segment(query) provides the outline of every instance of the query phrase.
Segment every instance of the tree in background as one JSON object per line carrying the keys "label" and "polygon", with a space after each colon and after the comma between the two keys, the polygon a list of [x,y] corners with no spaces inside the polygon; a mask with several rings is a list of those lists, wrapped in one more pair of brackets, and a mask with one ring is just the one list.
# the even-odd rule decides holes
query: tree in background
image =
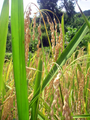
{"label": "tree in background", "polygon": [[12,48],[11,39],[11,18],[9,17],[8,30],[7,37],[6,48],[6,52],[12,52]]}
{"label": "tree in background", "polygon": [[61,3],[60,8],[65,8],[66,12],[69,17],[72,17],[75,13],[75,0],[59,0]]}
{"label": "tree in background", "polygon": [[[72,17],[75,13],[75,0],[37,0],[37,2],[39,5],[40,9],[47,9],[53,11],[60,19],[63,13],[61,11],[62,8],[65,8],[66,12],[68,16],[68,17]],[[53,18],[53,14],[49,12],[49,13],[51,17],[52,18]],[[57,3],[59,3],[60,1],[59,8],[58,7]]]}
{"label": "tree in background", "polygon": [[[58,16],[62,15],[60,10],[58,8],[57,4],[58,0],[37,0],[38,5],[39,3],[40,9],[47,9],[52,11],[58,15],[56,16]],[[49,12],[49,14],[51,17],[52,18],[53,18],[53,14]]]}

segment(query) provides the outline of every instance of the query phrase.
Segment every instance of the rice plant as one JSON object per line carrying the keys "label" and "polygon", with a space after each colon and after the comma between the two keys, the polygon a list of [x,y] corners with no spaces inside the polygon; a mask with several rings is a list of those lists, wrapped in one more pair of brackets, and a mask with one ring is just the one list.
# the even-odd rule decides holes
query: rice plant
{"label": "rice plant", "polygon": [[[85,22],[65,49],[64,44],[64,17],[63,15],[61,24],[59,20],[56,15],[56,14],[49,10],[40,10],[34,3],[28,4],[28,5],[24,13],[23,8],[23,0],[12,0],[11,7],[11,24],[12,46],[12,57],[10,60],[4,61],[5,51],[6,40],[8,24],[9,10],[9,0],[5,0],[3,5],[2,10],[0,17],[0,52],[1,56],[0,61],[0,117],[1,120],[14,120],[12,119],[19,120],[36,120],[40,119],[51,120],[72,120],[79,119],[77,120],[85,119],[90,120],[90,82],[89,78],[90,72],[90,48],[89,50],[90,43],[88,43],[88,53],[84,53],[84,48],[78,49],[77,47],[85,35],[89,30],[90,23],[83,14]],[[45,52],[45,48],[43,47],[41,27],[41,20],[43,21],[48,39],[49,44],[50,48],[48,53]],[[38,40],[37,49],[33,55],[28,56],[29,50],[29,45],[31,40],[35,41],[35,37]],[[30,21],[31,9],[32,4],[36,6],[38,10],[34,17],[32,21]],[[37,27],[38,36],[35,36],[36,28],[36,18],[39,11],[41,18]],[[47,29],[45,19],[44,21],[43,13],[46,17],[48,25],[49,23],[51,34],[51,40],[50,40]],[[48,11],[52,13],[54,17],[53,21],[48,13]],[[57,33],[57,24],[59,24],[59,33]],[[33,32],[33,34],[30,33]],[[41,48],[40,46],[41,43]]]}

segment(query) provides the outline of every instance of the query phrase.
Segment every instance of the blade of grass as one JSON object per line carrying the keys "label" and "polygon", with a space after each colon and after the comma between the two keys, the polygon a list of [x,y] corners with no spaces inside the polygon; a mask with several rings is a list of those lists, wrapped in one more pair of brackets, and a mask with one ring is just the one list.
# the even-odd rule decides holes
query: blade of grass
{"label": "blade of grass", "polygon": [[90,61],[90,44],[90,40],[89,40],[87,48],[88,53],[87,53],[89,56],[87,60],[87,68],[86,71],[87,73],[87,71],[90,66],[90,62],[89,63],[88,61]]}
{"label": "blade of grass", "polygon": [[64,13],[61,20],[61,25],[63,37],[63,51],[64,49],[64,42],[65,38],[64,40],[65,35],[64,26]]}
{"label": "blade of grass", "polygon": [[[37,90],[41,85],[41,81],[42,71],[42,60],[40,58],[37,71],[35,82],[34,92],[34,96]],[[31,120],[37,120],[38,110],[38,103],[39,97],[36,101],[36,103],[35,101],[32,107],[31,118]]]}
{"label": "blade of grass", "polygon": [[[40,120],[43,119],[43,120],[50,120],[45,115],[43,115],[43,113],[38,110],[38,116],[40,118]],[[40,116],[40,117],[39,116]]]}
{"label": "blade of grass", "polygon": [[18,112],[18,116],[19,120],[29,120],[29,114],[28,103],[27,86],[26,75],[25,58],[25,47],[24,42],[25,44],[24,37],[24,19],[23,4],[23,0],[12,0],[11,7],[11,30],[12,40],[12,44],[13,60],[14,73],[14,77],[16,92],[17,104]]}
{"label": "blade of grass", "polygon": [[12,67],[12,59],[11,57],[10,63],[8,67],[7,73],[6,76],[6,80],[4,81],[7,81],[9,76],[10,71]]}
{"label": "blade of grass", "polygon": [[77,0],[76,2],[78,7],[86,23],[90,31],[90,24],[88,20],[82,11],[78,3],[77,4]]}
{"label": "blade of grass", "polygon": [[60,94],[62,105],[64,105],[63,94],[62,96],[61,84],[59,84],[59,88]]}
{"label": "blade of grass", "polygon": [[74,118],[90,118],[90,114],[86,115],[76,115],[72,117]]}
{"label": "blade of grass", "polygon": [[2,79],[3,69],[4,61],[6,46],[6,40],[8,28],[9,12],[9,0],[4,0],[4,1],[1,13],[0,18],[0,93],[3,85],[1,84],[3,83]]}

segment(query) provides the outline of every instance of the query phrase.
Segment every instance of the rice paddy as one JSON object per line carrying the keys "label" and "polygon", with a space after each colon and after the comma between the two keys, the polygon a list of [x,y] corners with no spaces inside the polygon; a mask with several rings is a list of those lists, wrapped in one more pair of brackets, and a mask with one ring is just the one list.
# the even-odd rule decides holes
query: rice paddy
{"label": "rice paddy", "polygon": [[[87,47],[88,51],[85,51],[84,48],[78,48],[78,45],[82,40],[89,30],[90,23],[84,15],[83,15],[86,22],[83,25],[72,39],[66,48],[64,47],[65,42],[64,37],[65,33],[64,32],[64,16],[62,16],[61,24],[57,17],[52,11],[53,16],[54,14],[54,19],[52,20],[46,10],[39,10],[35,15],[32,21],[30,21],[31,9],[31,4],[28,5],[26,10],[27,11],[23,12],[23,6],[22,4],[23,0],[19,0],[12,1],[11,8],[11,24],[12,46],[12,56],[10,60],[4,60],[5,54],[5,49],[6,39],[8,24],[9,9],[9,5],[8,0],[5,0],[3,5],[2,12],[0,16],[0,55],[1,53],[0,60],[0,117],[1,120],[59,120],[90,120],[90,77],[89,79],[90,73],[90,52],[89,48],[90,44],[89,42]],[[42,19],[46,31],[47,37],[48,35],[49,48],[48,52],[46,52],[42,42],[41,19]],[[29,45],[31,40],[35,41],[35,37],[38,40],[37,49],[33,54],[29,54]],[[38,36],[35,36],[36,29],[36,17],[38,12],[40,12],[41,18],[38,25]],[[47,22],[50,26],[51,36],[51,40],[49,37],[44,18],[42,13],[46,14]],[[59,33],[57,33],[57,24],[59,24]],[[33,31],[33,34],[30,33]],[[6,29],[5,24],[7,27]],[[7,12],[7,17],[6,15]],[[40,46],[41,43],[41,48]]]}

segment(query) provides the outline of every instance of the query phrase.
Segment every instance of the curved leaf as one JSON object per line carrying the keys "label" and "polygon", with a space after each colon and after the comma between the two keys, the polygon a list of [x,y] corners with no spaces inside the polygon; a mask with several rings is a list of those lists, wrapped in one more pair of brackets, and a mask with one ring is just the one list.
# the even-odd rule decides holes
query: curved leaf
{"label": "curved leaf", "polygon": [[18,116],[19,120],[29,120],[29,114],[28,103],[27,86],[26,75],[25,58],[25,47],[24,42],[25,44],[24,39],[24,19],[23,4],[23,0],[12,0],[11,7],[11,30],[12,40],[12,44],[13,60],[14,73],[14,77],[16,92],[17,104],[18,112]]}
{"label": "curved leaf", "polygon": [[1,93],[2,85],[2,81],[3,83],[2,78],[3,69],[4,61],[6,47],[6,42],[8,27],[9,13],[9,0],[4,0],[4,1],[1,14],[0,17],[0,91]]}

